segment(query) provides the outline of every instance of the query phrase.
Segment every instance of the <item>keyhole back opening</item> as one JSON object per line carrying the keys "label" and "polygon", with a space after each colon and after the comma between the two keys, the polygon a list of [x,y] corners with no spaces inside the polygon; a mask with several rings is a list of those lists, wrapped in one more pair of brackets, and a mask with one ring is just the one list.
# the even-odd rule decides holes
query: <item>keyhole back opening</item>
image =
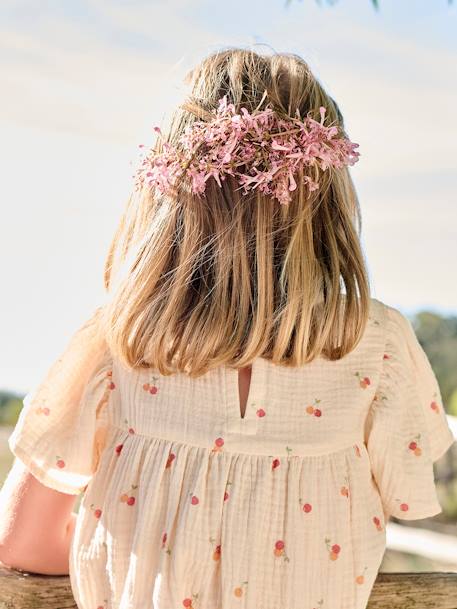
{"label": "keyhole back opening", "polygon": [[251,385],[252,371],[252,365],[247,367],[239,369],[238,372],[238,384],[239,406],[239,410],[240,418],[243,419],[245,418],[247,403],[248,403]]}

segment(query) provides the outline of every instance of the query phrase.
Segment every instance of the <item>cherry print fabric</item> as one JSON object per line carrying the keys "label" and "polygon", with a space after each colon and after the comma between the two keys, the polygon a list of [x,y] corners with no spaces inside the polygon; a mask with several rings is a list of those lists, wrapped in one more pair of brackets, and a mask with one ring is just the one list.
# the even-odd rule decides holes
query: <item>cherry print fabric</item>
{"label": "cherry print fabric", "polygon": [[63,493],[78,494],[84,489],[96,468],[103,448],[104,437],[107,430],[104,408],[107,403],[112,382],[110,375],[112,366],[109,352],[103,338],[99,335],[97,321],[101,309],[99,308],[73,335],[60,356],[50,367],[41,383],[31,389],[23,400],[24,406],[20,413],[16,427],[8,439],[10,449],[43,484]]}
{"label": "cherry print fabric", "polygon": [[453,435],[448,426],[439,387],[429,361],[416,336],[410,321],[394,308],[387,307],[386,344],[380,381],[373,404],[366,421],[367,445],[374,475],[382,496],[385,513],[400,519],[418,519],[436,515],[442,511],[435,490],[433,463],[440,458],[454,440]]}
{"label": "cherry print fabric", "polygon": [[97,313],[77,331],[42,383],[27,396],[16,427],[9,439],[10,448],[44,484],[63,492],[83,493],[70,553],[70,581],[79,609],[260,609],[365,609],[385,550],[387,516],[391,514],[404,519],[421,518],[441,512],[433,477],[433,464],[453,443],[434,374],[409,322],[396,310],[372,298],[369,320],[363,338],[352,352],[334,363],[320,358],[299,368],[280,367],[260,357],[253,361],[249,394],[244,418],[240,417],[237,370],[220,366],[194,380],[181,373],[165,377],[152,370],[130,370],[111,357],[97,328]]}

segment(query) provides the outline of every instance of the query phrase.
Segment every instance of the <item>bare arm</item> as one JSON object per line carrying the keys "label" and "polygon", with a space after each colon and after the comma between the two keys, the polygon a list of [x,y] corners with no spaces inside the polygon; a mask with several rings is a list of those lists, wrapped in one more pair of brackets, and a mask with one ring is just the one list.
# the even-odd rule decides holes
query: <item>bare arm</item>
{"label": "bare arm", "polygon": [[34,477],[20,461],[16,458],[0,493],[0,561],[4,566],[41,574],[58,575],[69,574],[69,552],[77,514],[72,511],[78,496],[60,492],[45,486]]}

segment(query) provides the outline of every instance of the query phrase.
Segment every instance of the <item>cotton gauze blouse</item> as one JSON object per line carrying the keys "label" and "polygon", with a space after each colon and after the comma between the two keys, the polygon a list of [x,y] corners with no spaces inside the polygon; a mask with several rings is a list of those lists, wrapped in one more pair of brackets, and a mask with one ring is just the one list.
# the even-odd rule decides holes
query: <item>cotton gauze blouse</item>
{"label": "cotton gauze blouse", "polygon": [[70,555],[70,582],[79,609],[365,609],[385,551],[387,518],[391,515],[404,520],[421,519],[441,513],[432,466],[455,441],[447,421],[436,377],[408,319],[397,310],[373,298],[364,335],[354,350],[336,362],[319,358],[300,367],[279,366],[261,357],[253,360],[249,395],[244,417],[240,413],[237,370],[222,365],[193,380],[183,372],[164,377],[152,369],[131,370],[112,357],[98,325],[100,307],[73,335],[42,381],[27,394],[8,446],[40,482],[63,493],[82,494]]}

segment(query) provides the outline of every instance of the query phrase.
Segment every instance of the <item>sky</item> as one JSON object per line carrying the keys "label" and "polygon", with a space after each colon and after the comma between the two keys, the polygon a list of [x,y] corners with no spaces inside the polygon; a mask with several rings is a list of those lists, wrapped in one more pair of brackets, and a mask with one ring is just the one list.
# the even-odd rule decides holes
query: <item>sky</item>
{"label": "sky", "polygon": [[457,249],[457,120],[457,6],[444,0],[380,0],[380,11],[374,10],[369,0],[290,0],[231,0],[229,4],[205,0],[56,1],[2,0],[0,7],[0,73],[2,88],[0,103],[2,232],[0,258],[2,286],[0,388],[24,393],[40,379],[65,346],[74,331],[104,299],[103,266],[108,247],[132,187],[132,175],[140,143],[148,143],[154,125],[163,126],[185,94],[184,74],[209,53],[229,45],[256,49],[262,52],[293,52],[301,55],[342,111],[350,140],[359,143],[360,161],[350,168],[362,209],[362,243],[369,272],[372,295],[409,315],[426,308],[444,314],[457,314],[457,282],[453,280]]}

